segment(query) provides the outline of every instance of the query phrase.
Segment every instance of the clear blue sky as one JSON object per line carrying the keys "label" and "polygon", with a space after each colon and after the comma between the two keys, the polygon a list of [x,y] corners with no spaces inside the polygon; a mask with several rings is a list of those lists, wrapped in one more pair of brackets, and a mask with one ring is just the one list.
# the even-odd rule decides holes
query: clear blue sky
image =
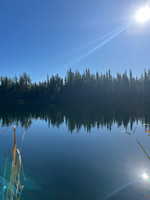
{"label": "clear blue sky", "polygon": [[14,76],[15,74],[19,75],[23,72],[27,72],[34,81],[44,80],[47,74],[55,74],[57,73],[64,77],[67,70],[70,66],[73,70],[78,70],[82,72],[85,68],[90,68],[92,72],[98,71],[100,72],[104,72],[111,68],[112,73],[127,71],[131,68],[135,74],[143,73],[144,68],[150,68],[150,21],[144,24],[140,24],[136,22],[106,44],[92,53],[91,50],[96,47],[108,37],[102,37],[133,20],[136,11],[140,6],[145,4],[146,0],[80,0],[0,0],[0,75]]}

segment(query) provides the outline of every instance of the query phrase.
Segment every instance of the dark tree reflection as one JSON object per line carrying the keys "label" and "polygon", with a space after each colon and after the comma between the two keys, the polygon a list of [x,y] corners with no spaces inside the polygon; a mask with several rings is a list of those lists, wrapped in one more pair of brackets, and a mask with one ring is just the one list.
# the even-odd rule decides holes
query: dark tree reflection
{"label": "dark tree reflection", "polygon": [[123,125],[126,129],[130,122],[130,127],[132,131],[133,123],[140,121],[145,124],[150,124],[150,118],[149,105],[144,104],[142,105],[137,104],[117,103],[103,104],[105,103],[99,105],[95,104],[77,105],[72,104],[66,105],[48,105],[50,106],[32,105],[33,106],[24,105],[16,106],[18,105],[9,106],[0,108],[0,118],[2,126],[11,126],[14,122],[17,126],[20,122],[21,127],[25,127],[26,123],[30,121],[29,128],[31,125],[33,120],[41,119],[46,121],[49,126],[54,126],[59,128],[61,124],[65,123],[67,126],[69,131],[71,132],[75,130],[79,131],[83,126],[87,131],[91,131],[93,127],[101,128],[105,127],[109,130],[111,130],[113,124],[116,123],[118,127]]}

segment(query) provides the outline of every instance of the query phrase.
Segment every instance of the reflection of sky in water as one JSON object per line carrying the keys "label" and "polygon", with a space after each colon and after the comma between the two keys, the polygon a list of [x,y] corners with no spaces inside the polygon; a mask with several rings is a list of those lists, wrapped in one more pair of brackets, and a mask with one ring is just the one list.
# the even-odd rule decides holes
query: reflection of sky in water
{"label": "reflection of sky in water", "polygon": [[[41,186],[41,189],[37,191],[28,190],[24,189],[23,196],[29,198],[40,200],[41,199],[90,199],[113,199],[118,200],[142,199],[146,194],[147,186],[150,194],[150,183],[143,179],[143,173],[146,173],[150,175],[150,162],[141,149],[133,137],[124,133],[120,132],[126,129],[122,126],[118,128],[116,124],[112,125],[112,130],[110,131],[105,127],[98,129],[93,127],[90,132],[86,132],[83,127],[81,129],[78,134],[76,130],[71,134],[65,124],[61,124],[59,129],[51,126],[49,129],[46,122],[38,119],[38,120],[34,120],[31,126],[26,133],[23,145],[22,158],[25,172],[32,179]],[[0,146],[1,155],[6,156],[13,137],[10,130],[8,133],[1,135]],[[146,136],[143,127],[139,127],[136,131],[136,136],[148,153],[150,151],[149,143],[150,137]],[[24,129],[19,126],[17,130],[18,145]],[[129,127],[127,131],[131,131]]]}

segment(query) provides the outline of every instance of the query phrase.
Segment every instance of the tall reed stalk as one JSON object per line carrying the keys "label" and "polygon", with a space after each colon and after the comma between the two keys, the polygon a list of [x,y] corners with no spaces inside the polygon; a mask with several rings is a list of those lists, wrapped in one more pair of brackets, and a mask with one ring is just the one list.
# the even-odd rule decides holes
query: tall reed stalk
{"label": "tall reed stalk", "polygon": [[[121,132],[126,133],[131,136],[134,137],[137,143],[140,147],[148,159],[150,160],[150,157],[146,150],[139,140],[136,138],[135,134],[138,127],[143,126],[148,126],[148,124],[142,124],[137,126],[136,126],[132,133],[131,133],[127,131],[123,131]],[[146,127],[145,130],[148,134],[145,135],[150,136],[150,129],[149,131]]]}
{"label": "tall reed stalk", "polygon": [[[9,127],[9,128],[5,130],[1,133],[7,132],[6,131],[10,128],[13,130],[14,139],[12,151],[12,158],[10,174],[9,182],[8,186],[5,185],[6,181],[7,166],[9,157],[10,156],[11,148],[10,149],[8,153],[4,170],[3,185],[3,200],[19,200],[21,199],[21,195],[23,190],[23,186],[21,183],[21,172],[24,176],[23,169],[23,165],[22,161],[21,156],[22,145],[26,131],[28,127],[29,121],[26,125],[22,138],[21,142],[20,149],[17,148],[17,141],[16,130],[16,126],[12,127],[14,128]],[[25,177],[24,178],[25,180]]]}

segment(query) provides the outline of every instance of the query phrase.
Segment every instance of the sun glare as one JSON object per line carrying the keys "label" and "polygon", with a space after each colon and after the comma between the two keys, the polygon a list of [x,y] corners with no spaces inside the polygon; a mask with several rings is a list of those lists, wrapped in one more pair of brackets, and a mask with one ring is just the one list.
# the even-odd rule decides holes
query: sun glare
{"label": "sun glare", "polygon": [[146,6],[144,7],[137,11],[137,12],[135,17],[138,22],[143,23],[150,19],[150,7],[148,6]]}
{"label": "sun glare", "polygon": [[143,175],[143,179],[146,180],[148,180],[149,176],[145,173]]}

